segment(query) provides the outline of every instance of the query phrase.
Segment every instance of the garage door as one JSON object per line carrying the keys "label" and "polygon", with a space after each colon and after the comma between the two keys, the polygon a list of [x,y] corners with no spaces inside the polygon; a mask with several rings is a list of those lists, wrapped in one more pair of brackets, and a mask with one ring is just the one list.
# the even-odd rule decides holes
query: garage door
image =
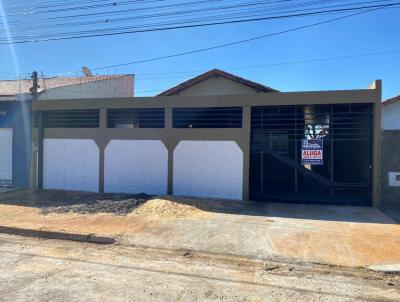
{"label": "garage door", "polygon": [[196,197],[215,198],[233,199],[242,200],[243,178],[243,153],[235,141],[181,141],[174,150],[174,159],[173,190],[174,195],[192,196]]}
{"label": "garage door", "polygon": [[0,128],[0,186],[11,186],[12,182],[12,142],[13,134],[12,129],[8,128]]}
{"label": "garage door", "polygon": [[373,109],[372,104],[336,104],[332,105],[265,106],[252,107],[250,171],[250,196],[251,200],[309,203],[363,205],[371,205],[372,165],[372,131]]}
{"label": "garage door", "polygon": [[162,141],[156,140],[112,140],[107,146],[105,150],[105,192],[112,192],[137,193],[142,193],[162,195],[167,194],[168,178],[168,152]]}
{"label": "garage door", "polygon": [[98,192],[99,188],[99,150],[94,140],[86,139],[44,139],[43,154],[43,187],[46,189],[58,189],[84,191]]}

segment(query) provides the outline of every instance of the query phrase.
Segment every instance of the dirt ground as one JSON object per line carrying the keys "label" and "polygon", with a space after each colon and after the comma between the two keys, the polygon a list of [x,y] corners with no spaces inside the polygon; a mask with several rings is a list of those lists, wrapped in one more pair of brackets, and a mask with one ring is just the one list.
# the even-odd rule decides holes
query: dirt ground
{"label": "dirt ground", "polygon": [[[0,195],[0,225],[10,227],[51,231],[112,236],[122,245],[140,247],[174,249],[181,249],[223,255],[234,255],[259,259],[282,260],[296,262],[309,262],[361,267],[373,264],[400,264],[400,225],[375,208],[260,203],[169,197],[152,197],[137,203],[138,196],[119,196],[49,190],[51,191],[18,191]],[[122,201],[124,211],[129,208],[130,213],[119,215],[120,207],[111,207],[116,213],[65,211],[65,207],[73,208],[92,204],[98,201]],[[126,205],[128,200],[132,200],[133,206]]]}
{"label": "dirt ground", "polygon": [[360,269],[301,263],[271,262],[243,257],[220,255],[183,250],[134,247],[116,245],[102,246],[83,243],[27,238],[0,234],[0,302],[38,301],[111,301],[285,301],[400,301],[400,276],[382,274]]}

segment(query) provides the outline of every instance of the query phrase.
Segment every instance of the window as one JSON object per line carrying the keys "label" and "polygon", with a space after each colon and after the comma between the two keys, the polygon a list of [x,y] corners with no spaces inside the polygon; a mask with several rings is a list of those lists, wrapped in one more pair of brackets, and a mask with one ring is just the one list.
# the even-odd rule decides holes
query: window
{"label": "window", "polygon": [[111,128],[165,128],[165,110],[162,108],[146,108],[144,109],[108,109],[108,127]]}
{"label": "window", "polygon": [[259,145],[264,145],[271,150],[281,154],[288,154],[288,140],[289,140],[287,131],[256,131],[258,132],[254,132],[253,136],[254,144],[256,145],[261,144]]}
{"label": "window", "polygon": [[[85,109],[83,110],[59,110],[45,111],[41,112],[43,115],[43,127],[46,128],[99,128],[99,110],[95,109]],[[35,127],[38,127],[38,116],[39,112],[36,112],[35,117]]]}
{"label": "window", "polygon": [[176,128],[242,128],[242,107],[207,107],[205,108],[173,108],[173,127]]}

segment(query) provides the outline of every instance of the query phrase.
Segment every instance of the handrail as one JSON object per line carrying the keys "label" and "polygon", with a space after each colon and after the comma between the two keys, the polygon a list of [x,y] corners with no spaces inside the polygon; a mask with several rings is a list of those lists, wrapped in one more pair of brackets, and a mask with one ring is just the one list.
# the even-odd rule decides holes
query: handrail
{"label": "handrail", "polygon": [[265,145],[266,144],[256,144],[255,149],[259,146],[265,153],[295,169],[301,173],[308,176],[316,181],[321,184],[330,188],[370,188],[370,185],[363,183],[340,183],[332,181],[314,172],[307,169],[300,164],[287,157],[282,155],[277,152],[272,150]]}

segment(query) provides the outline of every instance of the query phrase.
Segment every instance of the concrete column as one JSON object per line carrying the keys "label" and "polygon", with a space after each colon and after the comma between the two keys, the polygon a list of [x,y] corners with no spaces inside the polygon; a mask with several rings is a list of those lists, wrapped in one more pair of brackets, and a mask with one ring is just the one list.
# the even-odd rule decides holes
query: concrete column
{"label": "concrete column", "polygon": [[38,169],[37,178],[37,188],[39,189],[43,189],[43,149],[44,131],[43,126],[44,128],[43,121],[43,113],[39,111],[38,116],[38,145],[37,150],[38,148],[37,155],[38,153],[37,160],[37,165]]}
{"label": "concrete column", "polygon": [[382,88],[382,80],[376,80],[370,87],[371,89],[375,89],[375,102],[373,108],[373,130],[372,149],[373,153],[372,166],[372,175],[373,179],[372,188],[372,204],[377,207],[381,205],[381,141],[382,141],[381,137],[382,133],[381,126],[381,110]]}
{"label": "concrete column", "polygon": [[168,195],[172,195],[173,193],[173,153],[175,146],[176,145],[172,143],[172,131],[173,125],[172,108],[170,107],[165,107],[165,123],[166,139],[163,141],[168,151],[168,192],[167,190]]}
{"label": "concrete column", "polygon": [[242,132],[243,130],[241,147],[243,151],[243,200],[249,200],[249,186],[250,164],[250,147],[251,125],[251,106],[244,106],[242,116]]}
{"label": "concrete column", "polygon": [[[102,136],[101,138],[96,140],[96,144],[98,145],[99,151],[99,191],[100,193],[104,193],[104,155],[105,147],[107,146],[108,142]],[[107,109],[105,108],[101,108],[99,114],[99,127],[100,133],[104,134],[106,129],[107,129]]]}
{"label": "concrete column", "polygon": [[99,128],[102,129],[106,129],[107,127],[107,109],[105,108],[101,108],[99,111]]}

